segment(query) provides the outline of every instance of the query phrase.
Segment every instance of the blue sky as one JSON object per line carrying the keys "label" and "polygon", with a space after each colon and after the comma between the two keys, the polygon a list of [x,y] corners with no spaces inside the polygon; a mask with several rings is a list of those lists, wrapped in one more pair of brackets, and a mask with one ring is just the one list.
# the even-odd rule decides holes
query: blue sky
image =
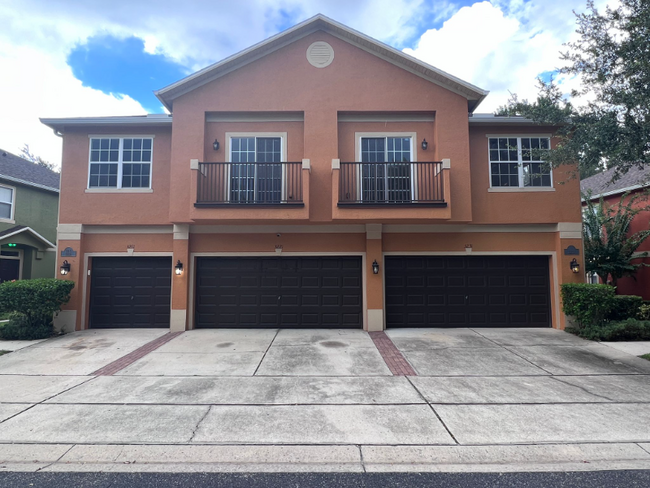
{"label": "blue sky", "polygon": [[[575,17],[572,11],[584,11],[588,0],[239,0],[235,2],[224,0],[123,0],[100,1],[80,0],[0,0],[0,65],[4,69],[0,81],[0,90],[12,96],[5,97],[0,125],[0,147],[15,153],[26,143],[39,155],[57,164],[61,157],[61,140],[39,122],[39,117],[62,117],[132,115],[163,112],[163,108],[153,92],[195,71],[259,42],[316,14],[321,13],[491,92],[478,112],[492,112],[515,92],[522,98],[533,98],[537,93],[536,78],[554,73],[561,63],[559,56],[562,45],[575,35]],[[568,93],[577,80],[559,78]],[[596,0],[596,5],[602,7],[610,0]]]}
{"label": "blue sky", "polygon": [[[126,94],[137,101],[149,112],[160,112],[160,103],[153,94],[153,91],[179,80],[192,72],[185,66],[170,59],[166,55],[146,52],[144,40],[134,36],[123,38],[108,34],[101,34],[85,40],[72,49],[67,58],[67,63],[72,69],[74,76],[82,82],[84,86],[96,89],[108,94],[113,93]],[[424,32],[432,28],[439,29],[447,17],[441,18],[433,8],[434,0],[426,0],[411,23],[412,29],[407,37],[391,44],[398,48],[413,48]],[[299,9],[280,9],[277,15],[266,25],[269,33],[281,32],[306,19]],[[476,2],[469,0],[454,2],[450,12],[456,11],[465,6],[469,6]],[[234,50],[230,54],[236,52],[238,46],[233,46]]]}
{"label": "blue sky", "polygon": [[66,62],[72,69],[73,75],[85,85],[108,94],[113,93],[126,94],[137,101],[148,111],[154,113],[160,111],[160,103],[153,94],[153,90],[166,86],[186,76],[188,69],[160,54],[151,54],[144,51],[145,45],[143,40],[136,37],[130,37],[122,39],[108,35],[89,38],[85,44],[76,46],[70,53]]}

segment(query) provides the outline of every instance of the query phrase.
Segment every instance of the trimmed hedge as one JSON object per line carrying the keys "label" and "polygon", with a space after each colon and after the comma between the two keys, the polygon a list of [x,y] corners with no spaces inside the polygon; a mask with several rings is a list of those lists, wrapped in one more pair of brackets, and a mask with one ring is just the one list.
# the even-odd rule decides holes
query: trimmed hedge
{"label": "trimmed hedge", "polygon": [[638,317],[643,301],[642,297],[631,295],[615,295],[611,303],[611,309],[607,317],[610,321],[622,321],[631,318],[638,318]]}
{"label": "trimmed hedge", "polygon": [[579,328],[599,326],[611,321],[623,321],[631,318],[636,319],[650,319],[650,307],[646,309],[642,297],[631,295],[615,295],[615,288],[609,285],[576,283],[568,283],[561,286],[563,309],[564,313],[574,317]]}
{"label": "trimmed hedge", "polygon": [[598,326],[590,326],[578,329],[574,328],[567,328],[567,331],[575,334],[586,339],[602,341],[643,341],[650,340],[650,321],[644,321],[631,318],[623,321],[614,321]]}
{"label": "trimmed hedge", "polygon": [[641,320],[650,320],[650,302],[646,301],[644,301],[644,303],[640,306],[638,314],[637,313],[637,318]]}
{"label": "trimmed hedge", "polygon": [[561,286],[561,291],[564,313],[574,317],[580,329],[588,326],[601,325],[605,323],[611,310],[612,303],[615,296],[615,288],[611,286],[602,284],[566,283]]}
{"label": "trimmed hedge", "polygon": [[62,305],[69,301],[71,291],[74,287],[74,282],[69,281],[46,278],[45,279],[23,280],[12,282],[5,282],[0,285],[0,312],[11,312],[9,323],[0,328],[0,337],[10,340],[25,339],[32,339],[48,337],[53,333],[53,315],[60,310]]}

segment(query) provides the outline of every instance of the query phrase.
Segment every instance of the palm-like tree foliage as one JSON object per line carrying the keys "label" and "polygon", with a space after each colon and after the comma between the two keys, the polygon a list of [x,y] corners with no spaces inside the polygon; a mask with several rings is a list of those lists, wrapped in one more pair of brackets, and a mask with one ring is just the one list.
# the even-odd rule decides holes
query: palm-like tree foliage
{"label": "palm-like tree foliage", "polygon": [[633,220],[639,213],[650,210],[650,206],[643,206],[637,205],[638,200],[646,197],[642,194],[630,195],[626,192],[617,204],[607,205],[601,196],[599,203],[593,203],[590,194],[582,195],[587,204],[583,217],[583,229],[585,260],[586,271],[596,273],[605,284],[611,278],[612,284],[616,285],[617,280],[625,276],[633,276],[640,267],[649,266],[641,262],[631,262],[638,258],[647,256],[648,252],[640,253],[636,252],[639,247],[650,235],[650,230],[643,230],[630,235],[630,227]]}

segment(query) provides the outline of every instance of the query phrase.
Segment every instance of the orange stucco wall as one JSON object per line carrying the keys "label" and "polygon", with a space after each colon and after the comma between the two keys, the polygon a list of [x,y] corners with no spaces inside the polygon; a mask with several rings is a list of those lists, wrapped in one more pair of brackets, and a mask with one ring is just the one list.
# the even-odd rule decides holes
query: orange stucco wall
{"label": "orange stucco wall", "polygon": [[[170,168],[171,130],[151,127],[127,128],[86,128],[82,130],[66,130],[63,140],[59,223],[78,223],[102,225],[156,225],[169,223],[170,189]],[[117,199],[115,193],[87,193],[89,168],[89,135],[115,136],[140,135],[154,136],[151,181],[152,193],[120,193]]]}
{"label": "orange stucco wall", "polygon": [[[89,289],[82,290],[84,257],[91,253],[126,253],[129,245],[138,253],[168,253],[185,264],[185,272],[173,279],[171,312],[190,313],[192,255],[196,253],[273,253],[277,245],[287,253],[365,253],[366,310],[383,309],[383,279],[370,270],[373,259],[383,263],[383,252],[463,252],[469,243],[475,252],[493,253],[514,252],[546,253],[557,257],[550,268],[553,284],[580,279],[568,271],[568,259],[561,253],[570,243],[581,249],[581,240],[561,239],[558,232],[490,232],[483,229],[478,232],[386,233],[378,239],[368,239],[364,231],[304,233],[306,226],[378,223],[405,224],[551,224],[581,221],[578,182],[567,178],[570,172],[561,168],[553,171],[555,191],[503,193],[489,192],[489,172],[486,134],[508,134],[541,133],[539,128],[469,125],[466,98],[326,33],[318,31],[185,94],[174,100],[173,127],[87,127],[64,131],[60,223],[90,226],[132,226],[133,232],[97,233],[81,230],[81,240],[60,241],[59,249],[70,246],[80,251],[67,278],[78,282],[67,309],[80,311]],[[332,169],[332,160],[356,161],[355,136],[359,132],[413,132],[418,161],[450,160],[450,168],[443,170],[447,207],[431,208],[342,209],[337,206],[338,170]],[[190,169],[190,160],[217,162],[228,161],[226,132],[287,132],[287,162],[310,159],[310,167],[302,170],[304,205],[291,208],[195,208],[198,171]],[[109,193],[87,192],[89,135],[154,135],[151,193]],[[329,67],[320,70],[309,64],[304,53],[314,41],[328,41],[336,56]],[[391,113],[433,116],[434,121],[343,122],[343,114],[365,114],[370,118]],[[189,238],[173,237],[171,224],[208,225],[240,225],[247,232],[206,232],[192,228]],[[230,113],[237,120],[265,112],[285,113],[303,120],[286,122],[222,122]],[[303,232],[254,231],[253,225],[292,225],[299,227]],[[554,327],[563,327],[556,290],[552,290]],[[170,233],[151,234],[140,228],[167,225]],[[88,322],[78,313],[77,328]],[[425,137],[430,144],[426,151],[419,145]],[[211,146],[216,138],[222,145],[217,152]]]}
{"label": "orange stucco wall", "polygon": [[[470,130],[472,202],[473,223],[534,223],[581,222],[579,179],[572,177],[574,168],[570,167],[555,168],[552,175],[554,191],[489,192],[490,182],[488,144],[488,134],[518,135],[529,134],[549,135],[553,132],[549,128],[471,125]],[[553,138],[551,142],[553,148],[557,141]]]}

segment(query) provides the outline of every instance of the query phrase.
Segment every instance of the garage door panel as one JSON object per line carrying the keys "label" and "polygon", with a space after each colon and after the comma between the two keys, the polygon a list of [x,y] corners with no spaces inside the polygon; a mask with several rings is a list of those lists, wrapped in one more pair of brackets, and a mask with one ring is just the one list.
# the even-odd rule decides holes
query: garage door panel
{"label": "garage door panel", "polygon": [[[386,315],[388,327],[439,327],[444,326],[501,327],[550,326],[550,294],[548,256],[416,256],[390,256],[385,259],[386,281]],[[424,301],[419,297],[427,297]]]}
{"label": "garage door panel", "polygon": [[94,257],[92,261],[92,268],[90,284],[90,328],[122,327],[127,328],[168,328],[170,324],[170,305],[172,266],[172,257]]}
{"label": "garage door panel", "polygon": [[[197,261],[196,300],[196,328],[215,327],[361,327],[362,294],[361,283],[361,259],[356,257],[302,257],[252,258],[199,257]],[[221,272],[226,267],[230,268],[229,275],[237,275],[238,281],[228,292],[228,301],[219,299],[223,289],[220,285],[222,279]],[[215,302],[217,309],[216,314],[205,314],[203,308],[205,303]],[[214,282],[216,286],[203,286],[209,282]],[[228,322],[220,320],[224,316],[228,316]]]}

